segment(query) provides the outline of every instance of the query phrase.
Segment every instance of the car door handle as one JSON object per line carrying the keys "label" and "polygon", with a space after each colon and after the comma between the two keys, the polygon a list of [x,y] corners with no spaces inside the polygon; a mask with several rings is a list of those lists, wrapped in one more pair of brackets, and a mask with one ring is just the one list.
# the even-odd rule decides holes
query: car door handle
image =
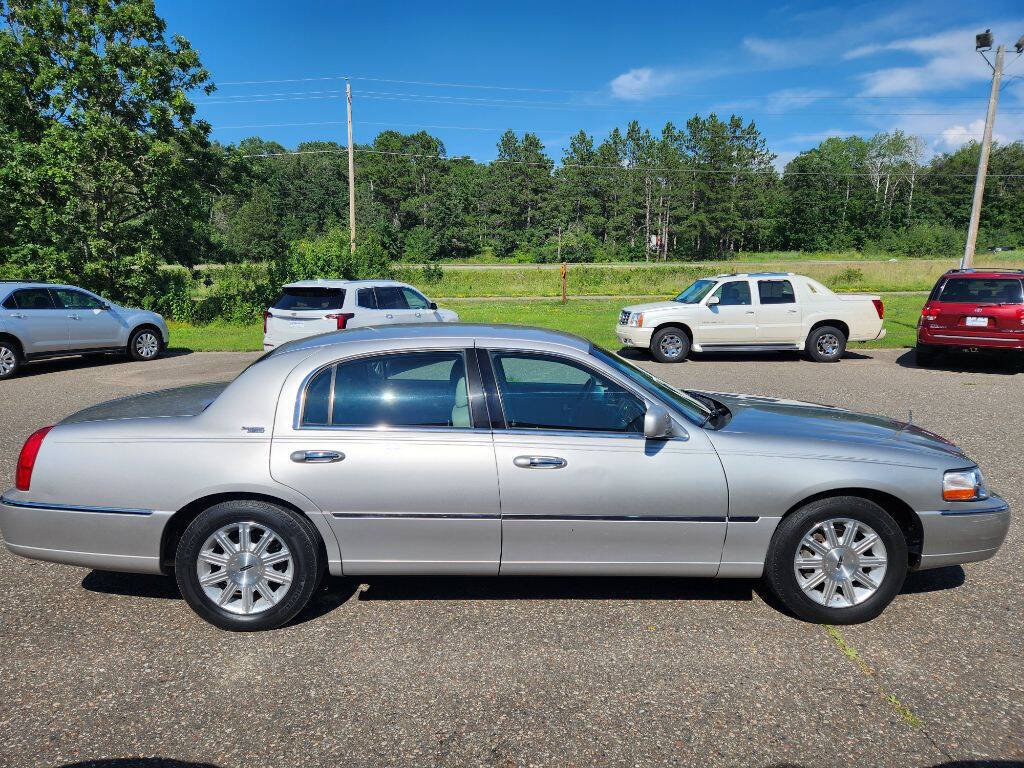
{"label": "car door handle", "polygon": [[567,463],[565,459],[559,457],[545,456],[516,456],[513,461],[514,465],[521,468],[539,468],[554,469],[566,467]]}
{"label": "car door handle", "polygon": [[340,452],[319,450],[302,450],[291,453],[290,458],[293,462],[300,463],[332,463],[340,461],[345,458],[345,454]]}
{"label": "car door handle", "polygon": [[72,320],[80,320],[80,317],[76,314],[70,314],[69,313],[68,318]]}
{"label": "car door handle", "polygon": [[389,313],[385,315],[387,319],[393,319],[393,314]]}
{"label": "car door handle", "polygon": [[21,313],[12,313],[9,317],[20,319],[25,319],[25,315]]}
{"label": "car door handle", "polygon": [[749,311],[745,311],[745,314],[751,315],[756,313],[752,310],[747,310]]}
{"label": "car door handle", "polygon": [[797,310],[795,309],[790,309],[786,311],[790,314],[797,314]]}

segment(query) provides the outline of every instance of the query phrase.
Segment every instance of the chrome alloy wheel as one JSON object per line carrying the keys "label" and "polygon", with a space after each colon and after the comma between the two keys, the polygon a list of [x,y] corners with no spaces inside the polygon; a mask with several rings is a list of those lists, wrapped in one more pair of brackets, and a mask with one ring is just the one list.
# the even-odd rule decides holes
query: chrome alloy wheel
{"label": "chrome alloy wheel", "polygon": [[683,347],[683,342],[681,337],[675,333],[669,333],[662,336],[659,342],[659,350],[666,358],[676,358],[681,355]]}
{"label": "chrome alloy wheel", "polygon": [[818,337],[816,344],[817,351],[824,356],[832,357],[838,353],[840,345],[839,339],[833,333],[824,333]]}
{"label": "chrome alloy wheel", "polygon": [[289,591],[294,575],[293,557],[281,538],[270,528],[254,522],[232,522],[222,527],[206,539],[198,555],[196,566],[199,583],[206,596],[217,605],[232,613],[247,615],[258,614],[277,604]]}
{"label": "chrome alloy wheel", "polygon": [[802,538],[794,559],[794,569],[798,585],[809,598],[826,607],[845,608],[864,602],[878,590],[885,576],[888,563],[886,549],[877,533],[863,522],[846,518],[835,518],[816,523]]}
{"label": "chrome alloy wheel", "polygon": [[137,335],[134,343],[135,351],[138,356],[145,359],[150,359],[156,356],[159,349],[159,341],[154,333],[149,331],[145,331]]}
{"label": "chrome alloy wheel", "polygon": [[14,350],[6,346],[0,346],[0,376],[5,376],[10,374],[17,366],[17,358]]}

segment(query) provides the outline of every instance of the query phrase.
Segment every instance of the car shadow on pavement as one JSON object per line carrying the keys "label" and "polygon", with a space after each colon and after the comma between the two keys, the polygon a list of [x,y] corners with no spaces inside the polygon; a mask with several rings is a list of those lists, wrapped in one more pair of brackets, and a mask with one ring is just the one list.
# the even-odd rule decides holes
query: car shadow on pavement
{"label": "car shadow on pavement", "polygon": [[897,358],[897,364],[905,368],[964,373],[985,373],[1011,376],[1017,374],[1024,373],[1024,353],[1012,351],[968,353],[962,352],[945,353],[927,366],[918,365],[915,351],[911,348]]}
{"label": "car shadow on pavement", "polygon": [[[59,357],[25,364],[17,374],[15,378],[24,378],[51,373],[124,364],[132,362],[125,354],[111,354],[95,353],[82,356]],[[166,349],[159,359],[182,356],[193,354],[192,349],[182,348]]]}
{"label": "car shadow on pavement", "polygon": [[173,577],[162,575],[113,572],[94,570],[88,573],[82,581],[81,586],[88,591],[106,594],[147,598],[180,600],[181,596],[176,583]]}
{"label": "car shadow on pavement", "polygon": [[381,577],[361,578],[367,586],[357,595],[360,601],[385,600],[697,600],[727,600],[748,601],[752,599],[755,581],[732,579],[715,580],[709,579],[627,577],[555,577],[551,576],[523,577],[461,577],[449,576],[427,577]]}
{"label": "car shadow on pavement", "polygon": [[[693,353],[682,363],[729,362],[747,362],[782,361],[802,362],[807,360],[802,353],[794,351],[786,352],[754,353],[727,353],[723,352]],[[616,353],[624,359],[645,362],[656,362],[648,351],[632,347],[622,347]],[[872,360],[872,356],[847,349],[843,356],[842,361]]]}
{"label": "car shadow on pavement", "polygon": [[122,758],[89,760],[61,765],[59,768],[219,768],[215,764],[207,762],[196,762],[184,761],[167,758],[156,757],[154,758]]}
{"label": "car shadow on pavement", "polygon": [[954,589],[963,585],[966,580],[966,573],[961,565],[943,567],[924,571],[916,571],[908,573],[900,594],[919,594]]}

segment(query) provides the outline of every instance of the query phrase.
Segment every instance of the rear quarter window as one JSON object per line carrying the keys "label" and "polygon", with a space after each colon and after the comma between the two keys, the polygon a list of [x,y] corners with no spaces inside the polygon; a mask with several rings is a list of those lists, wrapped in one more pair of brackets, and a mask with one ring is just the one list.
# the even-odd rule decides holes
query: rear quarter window
{"label": "rear quarter window", "polygon": [[286,288],[273,305],[272,309],[291,311],[315,311],[340,309],[344,306],[345,290],[336,288],[301,287]]}

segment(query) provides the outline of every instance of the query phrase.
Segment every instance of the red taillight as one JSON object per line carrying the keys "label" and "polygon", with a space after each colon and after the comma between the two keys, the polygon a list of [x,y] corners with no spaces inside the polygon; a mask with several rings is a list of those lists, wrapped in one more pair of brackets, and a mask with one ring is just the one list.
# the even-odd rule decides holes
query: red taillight
{"label": "red taillight", "polygon": [[1016,317],[1020,324],[1024,326],[1024,308],[1020,308],[1016,310]]}
{"label": "red taillight", "polygon": [[32,433],[26,441],[19,456],[16,469],[16,489],[23,491],[29,491],[35,462],[43,440],[53,426],[47,426]]}
{"label": "red taillight", "polygon": [[265,335],[267,331],[267,326],[269,318],[273,316],[271,314],[268,310],[263,313],[263,331]]}
{"label": "red taillight", "polygon": [[324,316],[328,319],[336,319],[336,326],[338,330],[346,329],[348,321],[354,317],[354,313],[336,313]]}
{"label": "red taillight", "polygon": [[921,318],[924,320],[933,321],[937,319],[938,315],[938,310],[930,306],[927,302],[922,309]]}
{"label": "red taillight", "polygon": [[880,299],[873,299],[872,302],[875,308],[879,319],[884,319],[884,302]]}

